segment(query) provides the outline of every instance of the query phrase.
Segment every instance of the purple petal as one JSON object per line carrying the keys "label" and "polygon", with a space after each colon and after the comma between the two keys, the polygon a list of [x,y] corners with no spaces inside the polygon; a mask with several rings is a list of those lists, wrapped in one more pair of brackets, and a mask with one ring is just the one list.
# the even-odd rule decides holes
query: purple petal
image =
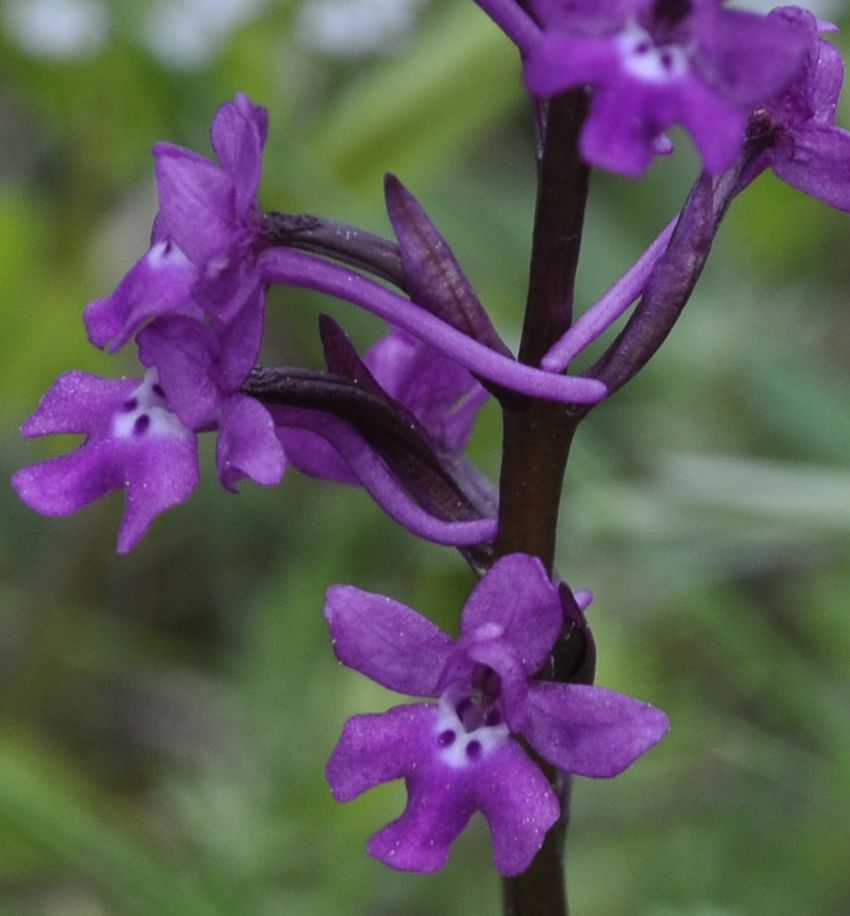
{"label": "purple petal", "polygon": [[216,383],[214,362],[216,346],[213,334],[209,327],[196,320],[177,317],[158,319],[141,331],[137,338],[140,359],[147,366],[156,366],[160,382],[166,393],[170,404],[182,422],[191,429],[198,430],[213,425],[224,396]]}
{"label": "purple petal", "polygon": [[159,218],[163,228],[195,265],[200,266],[229,249],[237,232],[234,227],[235,193],[232,181],[224,171],[203,157],[189,150],[161,142],[155,146],[157,184],[160,204]]}
{"label": "purple petal", "polygon": [[243,94],[238,94],[233,102],[227,102],[218,109],[211,127],[211,142],[222,165],[234,184],[236,213],[243,218],[253,210],[262,170],[262,153],[268,130],[268,113],[266,109],[255,105]]}
{"label": "purple petal", "polygon": [[346,722],[342,735],[327,764],[325,773],[335,800],[343,802],[350,801],[374,786],[406,775],[430,755],[430,744],[437,722],[437,708],[430,704],[397,706],[384,713],[355,716]]}
{"label": "purple petal", "polygon": [[615,40],[608,38],[592,38],[552,31],[548,33],[533,47],[526,60],[524,73],[527,86],[534,95],[547,97],[578,85],[603,82],[620,67],[620,59]]}
{"label": "purple petal", "polygon": [[391,867],[399,869],[424,873],[434,873],[446,863],[451,844],[463,830],[476,808],[474,793],[475,770],[437,765],[413,770],[407,776],[408,801],[403,815],[370,838],[367,848],[370,854]]}
{"label": "purple petal", "polygon": [[840,51],[828,42],[818,39],[816,43],[815,58],[809,89],[809,103],[815,122],[825,126],[830,126],[834,124],[841,89],[844,77],[844,62]]}
{"label": "purple petal", "polygon": [[132,393],[139,385],[139,379],[105,379],[77,370],[67,372],[58,378],[44,395],[38,408],[23,424],[21,431],[24,436],[31,437],[59,433],[94,433],[109,423],[112,414]]}
{"label": "purple petal", "polygon": [[545,776],[515,741],[508,741],[488,756],[486,763],[487,771],[476,780],[476,802],[488,821],[493,841],[496,868],[503,875],[516,875],[526,870],[543,843],[546,833],[556,822],[560,813],[559,803]]}
{"label": "purple petal", "polygon": [[45,516],[63,516],[71,514],[103,496],[106,492],[123,487],[122,466],[116,445],[111,441],[103,441],[80,447],[74,451],[19,470],[10,481],[20,497],[29,507]]}
{"label": "purple petal", "polygon": [[540,682],[531,687],[527,700],[528,718],[523,733],[533,748],[545,759],[565,772],[589,777],[612,777],[624,770],[638,757],[658,742],[668,730],[669,722],[665,714],[652,706],[618,693],[594,686]]}
{"label": "purple petal", "polygon": [[549,656],[563,621],[560,603],[556,590],[539,560],[524,554],[512,554],[498,560],[473,591],[463,611],[462,630],[464,636],[473,635],[478,628],[494,624],[501,626],[504,637],[516,648],[527,676],[536,673]]}
{"label": "purple petal", "polygon": [[746,112],[713,91],[698,79],[689,76],[681,80],[678,93],[679,114],[678,119],[691,133],[702,157],[706,170],[712,174],[717,174],[731,165],[739,154],[743,142],[747,118]]}
{"label": "purple petal", "polygon": [[841,210],[850,211],[850,133],[837,127],[803,128],[786,140],[774,152],[771,164],[774,171],[782,180],[804,192]]}
{"label": "purple petal", "polygon": [[124,463],[127,493],[124,516],[118,537],[118,552],[123,554],[134,548],[144,535],[157,515],[163,511],[185,501],[198,484],[199,470],[195,436],[186,439],[158,438],[145,447],[127,454]]}
{"label": "purple petal", "polygon": [[527,712],[528,678],[513,644],[505,638],[485,639],[478,641],[465,639],[461,640],[467,659],[491,669],[498,674],[501,684],[501,698],[506,722],[513,733],[521,733],[525,724]]}
{"label": "purple petal", "polygon": [[286,462],[283,449],[276,435],[274,423],[267,409],[257,401],[245,395],[233,395],[225,401],[221,411],[216,452],[218,475],[223,486],[236,493],[235,482],[246,477],[263,486],[273,486],[280,483],[284,473]]}
{"label": "purple petal", "polygon": [[187,315],[200,318],[203,312],[192,302],[192,291],[198,272],[175,243],[165,240],[157,243],[137,262],[110,297],[91,302],[85,309],[84,318],[89,338],[96,346],[114,351],[120,348],[145,321],[163,315]]}
{"label": "purple petal", "polygon": [[351,485],[359,485],[360,481],[334,447],[324,438],[310,430],[281,427],[277,427],[277,435],[283,446],[287,462],[305,474],[340,483]]}
{"label": "purple petal", "polygon": [[403,332],[394,331],[375,344],[365,356],[365,362],[385,391],[408,408],[437,441],[451,451],[461,452],[468,441],[477,412],[489,395],[467,370],[432,347]]}
{"label": "purple petal", "polygon": [[[234,318],[225,323],[217,324],[218,352],[217,380],[222,389],[229,392],[238,390],[256,364],[259,357],[263,339],[265,295],[263,289],[254,283],[247,299]],[[245,281],[251,286],[251,281],[246,276]]]}
{"label": "purple petal", "polygon": [[402,604],[382,595],[365,592],[351,586],[336,586],[329,589],[325,613],[330,626],[335,653],[340,661],[389,689],[416,696],[436,696],[439,677],[454,647],[454,641],[426,618]]}
{"label": "purple petal", "polygon": [[[640,177],[652,163],[654,156],[654,140],[671,122],[648,123],[646,117],[649,93],[646,88],[635,82],[628,92],[621,87],[599,86],[594,93],[589,114],[580,138],[581,154],[588,163],[633,178]],[[629,111],[631,116],[623,118],[623,111]]]}
{"label": "purple petal", "polygon": [[588,589],[579,589],[575,591],[574,596],[575,601],[578,607],[581,611],[585,611],[592,603],[594,599],[593,592]]}
{"label": "purple petal", "polygon": [[725,9],[714,15],[712,10],[713,28],[701,36],[703,44],[702,52],[697,59],[702,76],[726,98],[745,109],[768,98],[783,88],[800,64],[806,43],[806,36],[780,17],[767,17],[743,11]]}

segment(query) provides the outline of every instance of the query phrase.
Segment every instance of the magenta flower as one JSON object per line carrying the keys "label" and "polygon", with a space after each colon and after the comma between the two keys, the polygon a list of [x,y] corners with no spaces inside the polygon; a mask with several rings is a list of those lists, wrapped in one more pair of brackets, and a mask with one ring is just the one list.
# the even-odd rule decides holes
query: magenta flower
{"label": "magenta flower", "polygon": [[234,318],[226,324],[213,319],[206,323],[187,316],[170,316],[156,319],[140,332],[137,339],[142,363],[155,368],[170,405],[184,425],[195,431],[218,429],[216,459],[219,478],[223,486],[233,491],[239,479],[247,477],[264,486],[276,485],[282,478],[286,464],[283,448],[277,438],[274,421],[266,408],[256,400],[240,393],[240,388],[255,364],[261,345],[263,329],[262,298],[258,289]]}
{"label": "magenta flower", "polygon": [[632,177],[639,177],[651,164],[654,153],[665,147],[664,131],[674,124],[682,124],[692,135],[708,172],[717,173],[733,163],[742,145],[747,118],[754,105],[780,90],[799,64],[803,43],[788,22],[726,8],[717,0],[534,0],[533,6],[543,27],[542,37],[529,50],[525,72],[528,88],[536,95],[546,97],[586,83],[595,89],[590,112],[581,137],[581,153],[589,163]]}
{"label": "magenta flower", "polygon": [[120,348],[144,322],[157,317],[178,315],[198,319],[207,314],[226,321],[232,318],[263,285],[254,263],[259,236],[259,207],[256,198],[269,119],[265,109],[254,105],[247,97],[241,94],[219,108],[211,126],[211,142],[220,162],[219,166],[192,151],[163,142],[154,147],[156,177],[160,208],[153,227],[151,249],[139,260],[110,297],[91,302],[84,313],[90,340],[99,347]]}
{"label": "magenta flower", "polygon": [[337,656],[341,661],[395,692],[438,699],[437,703],[398,706],[382,714],[356,716],[349,720],[326,768],[334,798],[346,802],[379,783],[404,777],[409,798],[403,815],[370,838],[368,852],[392,867],[421,872],[434,872],[446,862],[450,846],[476,811],[482,811],[490,826],[497,869],[505,876],[524,872],[559,816],[559,803],[544,774],[512,736],[521,734],[542,758],[567,773],[597,777],[613,777],[663,737],[669,725],[665,715],[653,707],[617,693],[592,686],[547,682],[534,678],[546,662],[565,619],[558,594],[538,560],[517,553],[499,560],[474,590],[463,611],[460,639],[454,640],[412,609],[385,597],[342,585],[329,589],[326,611]]}
{"label": "magenta flower", "polygon": [[757,133],[769,132],[771,146],[756,168],[769,166],[785,182],[839,209],[850,211],[850,132],[835,126],[835,120],[844,73],[843,61],[837,49],[819,37],[819,24],[811,13],[796,7],[784,7],[771,12],[769,19],[791,23],[807,38],[806,51],[801,65],[788,85],[754,114],[751,130]]}
{"label": "magenta flower", "polygon": [[148,372],[144,379],[107,380],[75,370],[59,377],[45,395],[37,411],[22,425],[23,436],[38,436],[57,433],[85,433],[86,441],[73,452],[19,470],[11,482],[26,505],[45,515],[61,516],[73,513],[113,489],[126,489],[125,510],[118,541],[118,553],[126,553],[139,542],[158,513],[186,500],[199,482],[196,436],[182,424],[168,404],[154,372]]}

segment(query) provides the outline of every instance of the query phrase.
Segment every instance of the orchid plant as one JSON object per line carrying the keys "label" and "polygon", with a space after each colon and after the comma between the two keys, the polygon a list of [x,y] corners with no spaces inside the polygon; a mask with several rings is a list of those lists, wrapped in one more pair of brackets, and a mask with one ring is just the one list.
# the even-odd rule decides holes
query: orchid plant
{"label": "orchid plant", "polygon": [[[400,817],[371,836],[368,852],[393,868],[427,873],[440,869],[471,816],[480,810],[491,830],[495,867],[504,878],[505,912],[519,916],[566,913],[563,852],[572,777],[614,777],[662,739],[669,726],[663,711],[594,684],[595,647],[586,613],[593,597],[553,569],[561,489],[571,443],[581,421],[639,372],[660,347],[687,304],[728,207],[764,170],[834,207],[850,211],[850,134],[834,124],[844,66],[825,36],[833,27],[795,6],[762,15],[730,9],[718,0],[477,0],[517,48],[534,115],[538,156],[538,192],[525,318],[517,354],[505,343],[445,239],[414,195],[392,174],[383,187],[393,240],[324,217],[262,210],[257,198],[269,121],[267,110],[241,94],[219,107],[209,131],[216,160],[164,142],[153,148],[159,205],[148,248],[110,296],[89,303],[83,315],[90,342],[113,353],[133,341],[141,364],[136,378],[107,379],[72,370],[58,378],[21,430],[26,437],[78,432],[86,437],[76,450],[19,470],[12,482],[23,501],[43,515],[72,514],[114,488],[127,491],[117,551],[136,549],[158,514],[187,500],[199,481],[198,435],[215,433],[217,478],[230,491],[244,478],[266,487],[279,486],[289,465],[318,478],[363,487],[392,519],[414,536],[460,550],[476,581],[460,614],[457,639],[397,600],[344,584],[329,588],[325,611],[334,652],[342,663],[392,691],[421,700],[351,718],[330,754],[325,775],[336,800],[347,802],[379,783],[404,778],[408,802]],[[703,167],[679,213],[608,292],[573,320],[574,287],[590,173],[594,166],[635,180],[674,145],[667,131],[678,124],[692,137]],[[262,365],[267,292],[276,285],[315,290],[369,312],[388,325],[386,335],[362,355],[337,322],[324,315],[318,325],[327,368]],[[478,411],[491,398],[503,415],[503,459],[497,486],[465,454]],[[632,308],[622,330],[583,375],[569,373],[573,360]]]}

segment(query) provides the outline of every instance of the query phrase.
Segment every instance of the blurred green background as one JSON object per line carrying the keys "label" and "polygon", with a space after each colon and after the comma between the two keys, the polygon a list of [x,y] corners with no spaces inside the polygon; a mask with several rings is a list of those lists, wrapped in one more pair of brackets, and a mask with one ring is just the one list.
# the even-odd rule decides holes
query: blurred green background
{"label": "blurred green background", "polygon": [[[591,619],[600,648],[598,682],[662,706],[674,724],[664,743],[618,780],[577,784],[569,849],[570,895],[579,916],[718,916],[850,913],[850,352],[848,219],[765,177],[734,205],[695,297],[664,349],[640,379],[591,416],[579,435],[568,475],[558,565],[571,584],[595,590]],[[22,506],[8,486],[0,492],[0,913],[10,916],[308,916],[496,913],[499,907],[486,830],[477,820],[455,846],[449,867],[431,879],[392,872],[364,855],[365,837],[400,812],[402,787],[385,786],[344,807],[333,804],[321,771],[346,717],[398,701],[333,660],[321,613],[326,586],[340,581],[395,596],[452,629],[472,581],[457,554],[401,536],[362,493],[288,475],[281,489],[230,496],[217,486],[207,450],[204,483],[189,503],[166,514],[129,558],[113,554],[122,498],[116,493],[70,519],[43,519]],[[392,169],[414,190],[443,229],[507,338],[516,343],[523,299],[534,182],[529,118],[512,49],[468,0],[408,4],[417,21],[408,30],[400,0],[393,14],[350,20],[356,0],[331,9],[323,1],[233,4],[229,19],[207,3],[33,1],[0,3],[0,254],[2,475],[73,444],[20,440],[16,429],[57,374],[73,366],[111,376],[134,371],[132,353],[110,358],[88,346],[80,316],[86,301],[106,294],[144,249],[156,205],[149,147],[164,137],[208,153],[207,125],[219,102],[242,90],[270,108],[272,124],[261,196],[266,208],[315,212],[388,233],[381,205],[380,175]],[[678,136],[680,150],[639,184],[595,175],[580,280],[581,306],[605,289],[677,209],[695,172],[688,141]],[[291,290],[271,296],[267,363],[318,365],[315,326],[319,305],[332,311],[364,346],[382,331],[370,318]],[[472,452],[491,474],[498,470],[499,418],[490,407],[480,421]]]}

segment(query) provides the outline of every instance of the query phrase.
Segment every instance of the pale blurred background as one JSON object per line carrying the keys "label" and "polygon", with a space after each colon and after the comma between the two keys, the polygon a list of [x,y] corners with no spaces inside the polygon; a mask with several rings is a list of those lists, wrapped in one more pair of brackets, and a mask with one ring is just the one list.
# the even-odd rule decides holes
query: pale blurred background
{"label": "pale blurred background", "polygon": [[[570,895],[578,916],[847,916],[850,891],[850,220],[765,177],[733,207],[699,289],[662,353],[639,380],[591,416],[579,434],[568,476],[558,566],[572,584],[595,590],[591,617],[600,651],[598,682],[653,702],[669,712],[674,727],[664,743],[619,780],[577,785],[569,851]],[[401,810],[402,786],[384,787],[345,807],[333,804],[321,771],[345,718],[399,701],[333,661],[321,613],[326,586],[341,581],[393,595],[452,628],[472,581],[458,555],[400,535],[362,493],[288,475],[280,490],[225,494],[215,480],[207,442],[204,483],[189,503],[162,516],[131,557],[113,554],[122,498],[115,494],[71,519],[43,519],[22,506],[8,486],[0,492],[0,913],[10,916],[425,916],[499,912],[486,829],[477,823],[457,842],[447,870],[430,879],[393,872],[365,857],[365,838]],[[272,125],[261,198],[267,208],[321,213],[386,233],[380,176],[391,169],[419,196],[448,237],[506,337],[516,343],[521,319],[533,195],[530,119],[513,50],[469,0],[312,0],[306,3],[223,0],[6,0],[0,4],[0,254],[2,475],[73,444],[20,440],[17,428],[55,376],[71,367],[112,375],[134,371],[132,351],[110,358],[88,346],[80,316],[86,301],[106,294],[144,249],[156,204],[149,148],[163,138],[209,153],[207,127],[218,103],[243,90],[270,109]],[[676,211],[696,170],[687,139],[677,134],[678,155],[657,164],[642,185],[596,175],[580,276],[580,307],[604,290]],[[279,291],[270,298],[267,362],[318,366],[317,296]],[[483,415],[472,451],[491,474],[498,469],[499,420],[492,406]],[[382,331],[370,318],[324,302],[364,347]],[[841,20],[841,3],[820,10]]]}

